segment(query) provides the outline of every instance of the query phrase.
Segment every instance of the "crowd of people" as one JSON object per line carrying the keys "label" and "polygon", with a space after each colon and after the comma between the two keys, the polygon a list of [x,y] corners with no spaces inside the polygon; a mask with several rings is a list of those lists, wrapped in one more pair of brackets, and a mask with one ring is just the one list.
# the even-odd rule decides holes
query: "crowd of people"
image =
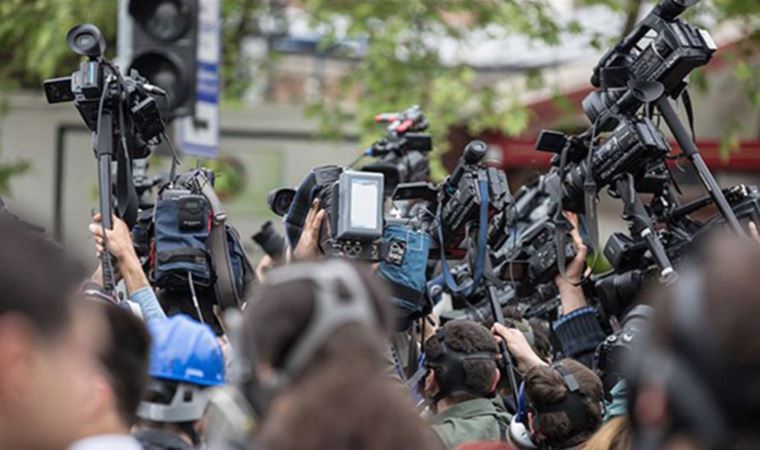
{"label": "crowd of people", "polygon": [[[123,286],[123,297],[102,291],[100,269],[88,279],[81,265],[37,231],[4,211],[0,218],[0,450],[149,450],[207,448],[354,450],[500,449],[527,448],[609,450],[642,449],[747,449],[760,447],[754,414],[760,410],[760,344],[754,323],[760,315],[760,294],[755,278],[760,262],[758,241],[721,235],[705,245],[675,285],[649,289],[632,313],[638,327],[618,324],[625,332],[608,336],[578,283],[586,268],[586,248],[574,232],[576,255],[556,281],[563,313],[553,324],[525,318],[507,308],[504,323],[485,324],[463,319],[440,324],[434,313],[410,332],[420,358],[406,364],[390,344],[398,335],[390,292],[371,265],[321,255],[317,241],[323,214],[315,203],[298,242],[279,263],[265,257],[256,269],[256,283],[239,314],[214,308],[216,327],[181,312],[146,276],[126,224],[115,217],[113,230],[104,230],[97,215],[89,229],[99,255],[108,249]],[[609,340],[628,340],[615,367],[599,367],[599,347]],[[518,392],[509,382],[503,344],[514,366]]]}

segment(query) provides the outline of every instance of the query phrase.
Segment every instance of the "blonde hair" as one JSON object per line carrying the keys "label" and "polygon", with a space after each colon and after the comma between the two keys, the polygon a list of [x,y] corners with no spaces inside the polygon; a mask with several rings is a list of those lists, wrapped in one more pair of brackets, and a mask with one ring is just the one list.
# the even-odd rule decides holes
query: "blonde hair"
{"label": "blonde hair", "polygon": [[581,450],[630,450],[632,446],[632,438],[630,426],[628,418],[624,416],[618,416],[605,423],[583,446]]}

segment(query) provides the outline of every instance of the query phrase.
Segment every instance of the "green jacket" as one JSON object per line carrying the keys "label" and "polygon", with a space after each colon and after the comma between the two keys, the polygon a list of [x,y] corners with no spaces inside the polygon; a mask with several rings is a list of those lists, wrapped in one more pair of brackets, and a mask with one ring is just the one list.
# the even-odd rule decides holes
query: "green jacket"
{"label": "green jacket", "polygon": [[463,443],[478,440],[504,440],[511,416],[502,408],[497,407],[497,402],[492,399],[481,398],[467,401],[454,405],[432,418],[432,427],[447,449],[452,449]]}

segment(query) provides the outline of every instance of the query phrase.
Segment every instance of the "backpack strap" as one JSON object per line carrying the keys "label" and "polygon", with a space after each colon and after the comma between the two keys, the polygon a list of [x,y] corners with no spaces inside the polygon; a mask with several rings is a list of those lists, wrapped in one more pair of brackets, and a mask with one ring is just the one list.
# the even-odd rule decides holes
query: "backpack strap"
{"label": "backpack strap", "polygon": [[199,191],[208,200],[212,215],[212,221],[208,241],[208,247],[210,251],[212,263],[216,277],[214,288],[217,300],[223,309],[240,306],[241,299],[236,287],[229,253],[226,229],[227,214],[213,187],[210,182],[202,171],[196,171],[193,178]]}

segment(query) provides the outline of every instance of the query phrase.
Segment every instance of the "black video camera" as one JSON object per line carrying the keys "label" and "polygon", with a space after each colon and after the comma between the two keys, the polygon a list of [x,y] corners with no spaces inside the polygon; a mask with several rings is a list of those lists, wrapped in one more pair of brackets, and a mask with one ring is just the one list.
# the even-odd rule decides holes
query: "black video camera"
{"label": "black video camera", "polygon": [[98,28],[90,24],[83,24],[72,28],[67,35],[67,42],[70,48],[78,54],[89,58],[81,64],[80,70],[70,76],[45,80],[44,85],[47,100],[50,104],[73,101],[88,128],[96,133],[100,123],[99,119],[104,109],[115,109],[114,121],[118,124],[117,130],[127,142],[127,148],[132,158],[145,158],[151,153],[147,143],[159,137],[164,130],[164,126],[158,106],[151,94],[165,95],[164,91],[155,86],[151,85],[134,70],[130,71],[130,76],[122,76],[117,67],[103,57],[106,46],[105,39]]}
{"label": "black video camera", "polygon": [[484,194],[488,194],[488,208],[486,221],[490,221],[492,217],[502,212],[512,201],[505,173],[493,167],[487,167],[483,163],[488,147],[483,141],[474,140],[470,142],[465,148],[459,163],[448,179],[442,184],[439,195],[440,211],[440,219],[443,229],[443,245],[450,248],[459,246],[464,238],[467,226],[481,220],[479,216],[484,199]]}
{"label": "black video camera", "polygon": [[662,133],[648,118],[626,117],[620,122],[603,143],[594,148],[590,160],[587,156],[591,142],[580,137],[568,137],[560,133],[543,130],[539,136],[536,146],[539,151],[549,151],[558,155],[552,159],[556,165],[562,152],[567,152],[567,164],[562,184],[563,208],[583,214],[584,185],[587,178],[593,177],[597,190],[609,185],[622,173],[631,173],[636,180],[647,179],[643,176],[651,171],[655,165],[662,162],[670,152],[670,146]]}
{"label": "black video camera", "polygon": [[415,105],[405,111],[394,113],[385,113],[377,115],[375,119],[379,123],[388,123],[386,136],[375,142],[366,150],[365,155],[379,158],[378,161],[365,165],[363,171],[383,173],[385,181],[385,196],[391,195],[398,184],[427,180],[429,176],[429,163],[427,154],[432,150],[432,138],[429,134],[424,132],[429,126],[427,120],[419,107]]}
{"label": "black video camera", "polygon": [[[664,89],[664,93],[675,98],[682,92],[686,85],[684,78],[695,68],[705,65],[711,58],[717,48],[709,32],[692,26],[677,17],[698,0],[662,0],[638,25],[633,31],[603,56],[595,68],[590,82],[599,89],[589,94],[582,102],[584,112],[600,131],[606,131],[615,127],[618,121],[617,114],[634,112],[641,104],[632,91],[636,89],[647,89],[646,83],[660,83]],[[650,32],[656,33],[656,37],[650,39]]]}
{"label": "black video camera", "polygon": [[378,173],[351,171],[338,166],[322,166],[313,169],[296,191],[285,218],[286,229],[291,246],[295,246],[299,239],[310,207],[314,199],[319,199],[321,208],[326,211],[326,217],[322,224],[320,235],[320,246],[323,252],[329,255],[344,256],[349,258],[376,261],[381,257],[381,241],[384,227],[383,188],[383,175]]}
{"label": "black video camera", "polygon": [[[558,213],[559,199],[562,189],[558,175],[554,172],[521,189],[507,214],[509,218],[503,229],[506,239],[494,252],[492,258],[497,276],[505,281],[517,283],[520,296],[527,295],[539,285],[550,283],[559,272],[557,244],[555,237],[558,233],[568,233],[571,225],[563,215]],[[571,244],[566,243],[564,248],[565,260],[570,261],[575,257],[576,251]]]}

